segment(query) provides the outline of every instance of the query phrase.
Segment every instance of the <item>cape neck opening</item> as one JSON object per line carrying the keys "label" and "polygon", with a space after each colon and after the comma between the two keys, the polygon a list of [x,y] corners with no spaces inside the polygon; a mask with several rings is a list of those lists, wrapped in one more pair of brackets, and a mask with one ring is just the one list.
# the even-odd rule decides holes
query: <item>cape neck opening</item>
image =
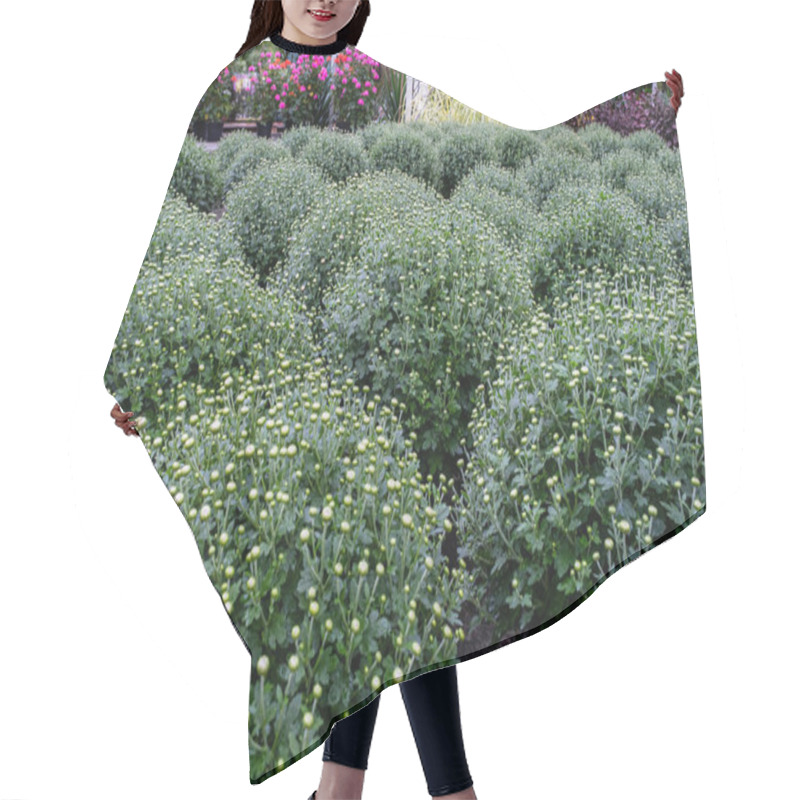
{"label": "cape neck opening", "polygon": [[339,31],[337,40],[332,43],[321,45],[313,45],[301,44],[288,39],[281,35],[280,32],[275,32],[267,37],[272,44],[285,51],[312,55],[315,54],[334,54],[343,51],[348,45],[347,40],[342,36],[342,32]]}

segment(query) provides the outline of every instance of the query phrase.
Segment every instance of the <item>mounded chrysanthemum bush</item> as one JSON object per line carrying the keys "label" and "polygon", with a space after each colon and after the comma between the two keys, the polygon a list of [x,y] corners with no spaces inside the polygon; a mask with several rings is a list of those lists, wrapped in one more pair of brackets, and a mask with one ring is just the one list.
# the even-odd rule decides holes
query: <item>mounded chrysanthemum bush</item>
{"label": "mounded chrysanthemum bush", "polygon": [[[168,193],[162,205],[144,260],[151,263],[163,264],[165,258],[183,256],[190,259],[202,256],[206,265],[223,265],[229,258],[242,263],[243,254],[238,240],[229,228],[217,224],[214,214],[196,210],[182,195]],[[245,277],[251,277],[249,269]]]}
{"label": "mounded chrysanthemum bush", "polygon": [[105,372],[106,386],[114,386],[116,398],[122,407],[135,410],[141,427],[161,430],[170,420],[172,397],[189,382],[196,382],[201,388],[215,386],[228,371],[249,373],[256,369],[268,370],[277,362],[275,352],[286,351],[311,357],[315,352],[312,333],[296,299],[271,287],[263,289],[257,285],[250,269],[240,261],[231,258],[219,263],[201,252],[192,258],[182,249],[174,254],[157,249],[158,262],[144,261],[133,290],[133,300],[128,305]]}
{"label": "mounded chrysanthemum bush", "polygon": [[250,141],[244,145],[237,148],[235,155],[223,173],[224,184],[223,189],[226,202],[231,191],[251,174],[254,170],[259,169],[262,175],[268,171],[270,165],[282,160],[291,160],[291,156],[287,148],[283,144],[264,137],[256,137],[249,135]]}
{"label": "mounded chrysanthemum bush", "polygon": [[193,134],[187,134],[182,145],[168,189],[169,193],[180,194],[199,210],[209,212],[220,204],[223,193],[223,180],[216,160],[213,155],[207,152]]}
{"label": "mounded chrysanthemum bush", "polygon": [[498,233],[482,219],[465,214],[443,202],[423,216],[403,218],[389,224],[376,222],[364,237],[356,258],[324,297],[321,320],[325,333],[322,347],[328,358],[385,399],[395,397],[406,407],[405,424],[424,463],[432,473],[453,474],[454,460],[460,456],[474,402],[473,389],[492,372],[498,355],[517,327],[530,317],[532,306],[530,286],[525,271]]}
{"label": "mounded chrysanthemum bush", "polygon": [[336,131],[325,131],[311,138],[301,152],[299,157],[317,168],[333,183],[340,184],[353,177],[368,172],[370,168],[368,158],[360,138]]}
{"label": "mounded chrysanthemum bush", "polygon": [[239,241],[245,259],[257,276],[260,285],[264,286],[278,263],[285,255],[290,239],[291,228],[302,223],[303,218],[312,207],[322,208],[333,196],[335,187],[318,168],[300,159],[278,159],[271,163],[258,166],[233,188],[226,198],[226,212],[219,223],[229,226]]}
{"label": "mounded chrysanthemum bush", "polygon": [[411,129],[405,124],[395,122],[372,126],[363,133],[361,138],[368,143],[367,152],[371,167],[377,171],[389,171],[396,169],[420,181],[426,185],[434,188],[434,176],[435,154],[430,138],[418,129]]}
{"label": "mounded chrysanthemum bush", "polygon": [[551,621],[598,585],[605,577],[704,511],[705,479],[702,443],[702,417],[694,309],[677,276],[656,276],[654,268],[624,268],[616,276],[581,273],[559,303],[552,319],[542,318],[524,332],[498,359],[498,369],[482,388],[471,427],[475,444],[470,452],[456,509],[461,551],[475,580],[468,600],[479,609],[481,622],[491,624],[493,643]]}
{"label": "mounded chrysanthemum bush", "polygon": [[275,276],[276,283],[303,300],[311,310],[319,310],[325,293],[336,281],[349,262],[357,256],[365,235],[374,225],[379,224],[390,229],[408,217],[417,218],[427,215],[440,200],[433,190],[395,169],[386,173],[378,172],[353,177],[331,195],[330,201],[315,210],[314,215],[306,215],[302,224],[291,234],[285,258],[279,271]]}
{"label": "mounded chrysanthemum bush", "polygon": [[[295,360],[287,355],[270,371],[226,376],[217,390],[200,392],[188,385],[177,399],[166,430],[146,433],[144,442],[158,471],[193,530],[209,576],[252,656],[249,726],[255,777],[277,762],[321,742],[342,710],[368,702],[383,688],[413,674],[416,668],[453,660],[463,633],[459,620],[464,569],[451,569],[440,547],[450,514],[437,485],[422,480],[416,455],[409,449],[394,409],[348,383],[331,384],[321,360]],[[302,737],[294,723],[303,718]]]}

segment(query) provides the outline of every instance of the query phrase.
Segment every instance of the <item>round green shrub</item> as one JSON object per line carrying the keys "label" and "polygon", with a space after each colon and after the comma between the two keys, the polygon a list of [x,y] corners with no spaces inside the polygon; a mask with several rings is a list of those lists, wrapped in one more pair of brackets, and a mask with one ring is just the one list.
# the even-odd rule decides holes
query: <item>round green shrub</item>
{"label": "round green shrub", "polygon": [[597,160],[605,156],[610,153],[617,152],[623,147],[623,139],[621,135],[606,125],[601,123],[590,123],[577,132],[578,138],[587,145],[593,159]]}
{"label": "round green shrub", "polygon": [[287,148],[280,143],[265,137],[256,137],[251,135],[251,141],[240,147],[236,156],[224,174],[224,186],[223,190],[226,197],[235,186],[243,180],[254,170],[260,167],[262,172],[271,164],[279,160],[287,160],[292,158]]}
{"label": "round green shrub", "polygon": [[395,124],[391,121],[383,120],[372,120],[360,127],[354,133],[361,138],[365,150],[368,154],[376,140],[380,138],[383,134],[383,127]]}
{"label": "round green shrub", "polygon": [[192,134],[187,134],[182,145],[168,188],[168,193],[183,195],[190,203],[202,211],[211,211],[221,204],[223,183],[214,156],[203,148],[198,139]]}
{"label": "round green shrub", "polygon": [[609,153],[598,161],[600,176],[603,183],[612,188],[619,190],[625,190],[630,176],[640,174],[646,174],[651,168],[651,159],[636,149],[632,148],[622,148],[618,151]]}
{"label": "round green shrub", "polygon": [[429,138],[417,130],[407,130],[404,124],[385,124],[380,127],[381,135],[372,136],[368,153],[370,164],[374,170],[386,171],[395,168],[431,186],[434,180],[434,150]]}
{"label": "round green shrub", "polygon": [[180,253],[162,255],[160,263],[144,262],[133,290],[137,300],[128,304],[105,374],[107,386],[114,387],[114,395],[122,407],[132,409],[159,430],[166,422],[171,395],[189,381],[205,389],[216,387],[225,372],[252,372],[259,368],[267,373],[278,364],[278,353],[291,353],[293,357],[316,355],[312,332],[293,296],[272,288],[262,289],[256,285],[250,269],[244,263],[230,259],[220,264],[202,254],[192,256]]}
{"label": "round green shrub", "polygon": [[537,138],[542,141],[550,152],[557,152],[579,157],[586,160],[591,160],[592,153],[587,142],[570,127],[563,123],[559,123],[537,133]]}
{"label": "round green shrub", "polygon": [[554,299],[560,297],[564,286],[574,279],[579,270],[586,270],[590,273],[601,272],[613,275],[620,272],[627,266],[639,265],[655,267],[661,276],[670,262],[670,255],[656,229],[646,216],[626,194],[595,184],[588,183],[580,185],[562,185],[552,193],[543,206],[540,221],[542,228],[541,244],[545,259],[540,265],[546,289],[542,301],[549,311]]}
{"label": "round green shrub", "polygon": [[428,213],[440,200],[434,190],[394,168],[391,172],[370,173],[350,179],[311,215],[306,215],[302,224],[291,236],[284,263],[276,275],[276,283],[292,291],[305,302],[309,310],[319,310],[324,294],[335,281],[349,262],[356,257],[366,234],[376,224],[393,227],[406,217]]}
{"label": "round green shrub", "polygon": [[200,211],[189,203],[183,195],[175,194],[168,194],[163,204],[144,260],[162,264],[167,256],[202,256],[208,261],[220,264],[229,259],[242,260],[243,255],[238,241],[228,227],[217,223],[214,213]]}
{"label": "round green shrub", "polygon": [[322,323],[325,331],[322,347],[327,358],[381,396],[386,403],[393,397],[407,406],[406,427],[424,466],[432,475],[440,471],[453,475],[453,461],[460,453],[473,402],[473,392],[485,377],[515,326],[526,319],[531,309],[530,290],[523,268],[488,224],[443,204],[420,218],[407,218],[391,224],[373,224],[355,261],[323,299]]}
{"label": "round green shrub", "polygon": [[494,625],[493,640],[527,631],[559,616],[593,591],[610,573],[686,525],[705,509],[705,479],[702,452],[702,414],[695,322],[691,294],[681,290],[676,277],[656,276],[654,268],[634,267],[615,276],[580,274],[551,320],[541,317],[506,348],[478,403],[471,425],[473,442],[456,506],[461,551],[475,580],[471,600],[480,611],[480,619]]}
{"label": "round green shrub", "polygon": [[316,167],[299,159],[281,159],[255,169],[231,191],[227,199],[225,215],[220,222],[229,225],[239,240],[247,263],[252,267],[262,286],[284,255],[289,244],[292,230],[312,207],[323,208],[333,195],[334,188]]}
{"label": "round green shrub", "polygon": [[573,155],[558,148],[544,146],[538,157],[530,164],[522,166],[515,175],[520,186],[519,193],[527,197],[534,210],[539,210],[555,189],[566,184],[595,184],[601,179],[598,165],[589,156],[579,160]]}
{"label": "round green shrub", "polygon": [[543,146],[541,142],[529,132],[510,126],[503,126],[496,133],[494,137],[494,144],[496,155],[496,160],[499,165],[510,170],[515,170],[527,163],[536,159],[541,152]]}
{"label": "round green shrub", "polygon": [[622,138],[623,147],[634,151],[649,159],[656,156],[663,151],[669,149],[669,147],[661,136],[653,130],[645,129],[641,129],[633,132]]}
{"label": "round green shrub", "polygon": [[509,245],[519,247],[537,234],[537,214],[527,199],[523,199],[508,190],[504,191],[504,187],[512,185],[513,181],[504,181],[506,170],[488,165],[482,165],[460,182],[448,202],[451,206],[461,208],[468,214],[477,212],[488,219]]}
{"label": "round green shrub", "polygon": [[324,131],[319,135],[311,138],[300,153],[299,157],[318,168],[331,182],[342,183],[351,177],[369,171],[369,162],[360,137],[353,134],[334,131]]}
{"label": "round green shrub", "polygon": [[448,198],[463,177],[471,171],[479,162],[496,163],[492,138],[483,131],[478,132],[473,130],[476,126],[458,125],[441,139],[435,149],[434,168],[434,185],[443,197]]}
{"label": "round green shrub", "polygon": [[480,162],[464,176],[452,194],[450,199],[454,199],[462,190],[469,190],[473,191],[485,188],[490,189],[502,195],[526,197],[528,193],[524,190],[520,191],[520,183],[513,170],[490,163]]}
{"label": "round green shrub", "polygon": [[292,156],[296,158],[300,156],[307,145],[323,133],[323,129],[317,126],[309,124],[301,124],[293,126],[283,133],[280,140],[284,147],[288,149]]}
{"label": "round green shrub", "polygon": [[219,170],[223,175],[227,171],[236,159],[242,149],[250,145],[254,139],[258,138],[254,133],[248,130],[237,130],[224,134],[213,154],[217,161]]}
{"label": "round green shrub", "polygon": [[652,219],[663,219],[677,213],[686,214],[686,203],[683,185],[681,180],[665,173],[659,165],[652,165],[649,169],[640,173],[629,174],[626,180],[627,193],[636,204]]}
{"label": "round green shrub", "polygon": [[378,694],[379,689],[412,675],[419,667],[452,660],[463,631],[458,620],[465,574],[449,568],[440,547],[450,512],[437,486],[422,482],[414,452],[408,447],[395,411],[349,384],[331,384],[319,359],[294,358],[276,349],[271,368],[247,374],[223,374],[215,390],[196,394],[190,385],[168,406],[169,428],[145,433],[144,442],[162,479],[191,527],[207,573],[252,657],[249,733],[268,765],[295,755],[303,744],[281,734],[280,720],[301,714],[316,683],[321,687],[313,706],[313,723],[304,733],[308,744],[323,736],[333,716]]}

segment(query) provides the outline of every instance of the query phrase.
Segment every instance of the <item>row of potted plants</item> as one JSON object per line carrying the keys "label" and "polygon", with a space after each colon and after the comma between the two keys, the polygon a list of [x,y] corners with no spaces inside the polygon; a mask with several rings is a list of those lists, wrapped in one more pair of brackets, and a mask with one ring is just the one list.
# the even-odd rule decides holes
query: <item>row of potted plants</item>
{"label": "row of potted plants", "polygon": [[296,58],[287,59],[278,51],[267,49],[237,60],[223,70],[208,88],[196,109],[190,126],[196,135],[209,141],[219,141],[226,121],[241,119],[255,120],[259,136],[269,136],[274,122],[282,122],[285,128],[300,124],[312,124],[324,127],[333,122],[340,128],[347,130],[358,128],[381,115],[380,64],[373,59],[348,47],[333,56],[298,54]]}

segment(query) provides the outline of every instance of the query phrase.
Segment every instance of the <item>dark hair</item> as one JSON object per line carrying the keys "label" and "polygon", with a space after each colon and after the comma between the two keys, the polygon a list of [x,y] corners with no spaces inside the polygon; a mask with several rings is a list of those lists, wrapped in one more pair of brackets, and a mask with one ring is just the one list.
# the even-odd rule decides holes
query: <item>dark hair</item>
{"label": "dark hair", "polygon": [[[254,0],[253,7],[251,11],[251,24],[245,42],[237,53],[236,59],[251,48],[256,46],[265,39],[275,33],[280,33],[283,27],[284,20],[283,9],[280,0]],[[356,45],[361,35],[366,20],[370,13],[370,5],[369,0],[361,0],[352,19],[338,33],[337,40],[344,39],[351,45]]]}

